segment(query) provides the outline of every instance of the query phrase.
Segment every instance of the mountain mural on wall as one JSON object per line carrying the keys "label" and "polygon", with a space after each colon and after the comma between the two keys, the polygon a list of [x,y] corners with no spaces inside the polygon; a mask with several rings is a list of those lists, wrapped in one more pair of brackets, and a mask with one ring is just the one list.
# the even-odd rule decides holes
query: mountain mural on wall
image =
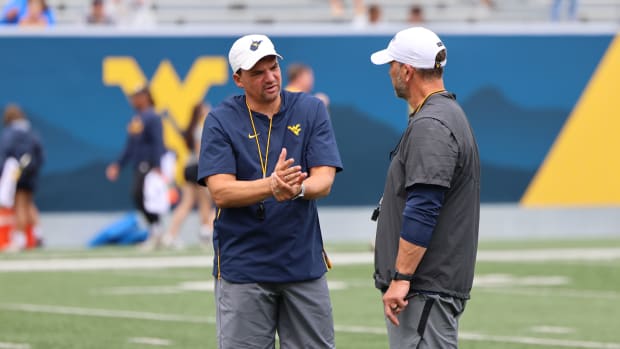
{"label": "mountain mural on wall", "polygon": [[133,209],[130,195],[132,175],[128,169],[123,170],[117,182],[111,182],[106,179],[105,172],[108,163],[92,163],[64,173],[55,173],[42,176],[36,196],[37,203],[42,211],[124,211]]}
{"label": "mountain mural on wall", "polygon": [[[108,161],[111,157],[110,151],[104,148],[93,145],[84,141],[70,132],[40,117],[30,114],[26,111],[29,116],[32,126],[41,137],[46,156],[46,162],[42,172],[47,173],[62,173],[76,169],[90,163],[104,160]],[[91,130],[84,132],[93,132]]]}
{"label": "mountain mural on wall", "polygon": [[[495,88],[487,87],[479,90],[467,100],[461,103],[469,118],[479,143],[482,165],[481,196],[482,202],[516,202],[520,199],[569,114],[567,111],[547,109],[525,109],[511,102]],[[40,180],[37,201],[43,211],[111,211],[132,209],[130,198],[131,171],[125,170],[117,183],[110,183],[105,177],[105,168],[115,154],[85,143],[63,130],[35,119],[32,124],[39,130],[47,148],[48,164],[60,161],[70,170],[62,171],[46,171]],[[389,154],[399,141],[401,133],[353,106],[336,104],[330,107],[331,118],[344,164],[345,170],[337,175],[331,195],[319,201],[319,205],[375,205],[381,196],[389,160]]]}
{"label": "mountain mural on wall", "polygon": [[569,115],[570,111],[558,109],[544,108],[525,108],[510,101],[498,88],[487,86],[480,89],[465,101],[460,102],[467,115],[478,141],[481,160],[481,201],[486,202],[518,202],[523,194],[552,145]]}

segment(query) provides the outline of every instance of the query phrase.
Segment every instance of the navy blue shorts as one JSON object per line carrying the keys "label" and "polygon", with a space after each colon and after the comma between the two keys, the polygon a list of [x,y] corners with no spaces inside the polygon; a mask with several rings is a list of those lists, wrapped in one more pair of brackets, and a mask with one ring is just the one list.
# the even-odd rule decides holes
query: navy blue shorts
{"label": "navy blue shorts", "polygon": [[37,175],[35,174],[29,174],[24,173],[20,177],[17,183],[16,189],[24,191],[35,192],[36,188],[37,180]]}
{"label": "navy blue shorts", "polygon": [[192,164],[194,165],[189,165],[185,167],[184,172],[184,176],[185,180],[191,183],[197,183],[198,169],[198,164]]}

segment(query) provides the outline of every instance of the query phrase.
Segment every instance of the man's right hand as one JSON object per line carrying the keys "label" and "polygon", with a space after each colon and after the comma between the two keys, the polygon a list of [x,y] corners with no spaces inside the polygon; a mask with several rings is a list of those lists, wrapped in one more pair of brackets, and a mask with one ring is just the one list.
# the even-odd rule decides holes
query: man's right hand
{"label": "man's right hand", "polygon": [[108,180],[112,181],[116,181],[119,175],[120,169],[118,164],[114,163],[112,164],[110,164],[106,169],[106,176]]}
{"label": "man's right hand", "polygon": [[282,150],[277,163],[271,177],[271,188],[274,198],[278,201],[284,201],[289,200],[298,195],[301,189],[301,184],[307,177],[307,172],[301,172],[301,166],[297,165],[293,167],[294,159],[286,159],[287,152],[286,148],[282,148]]}

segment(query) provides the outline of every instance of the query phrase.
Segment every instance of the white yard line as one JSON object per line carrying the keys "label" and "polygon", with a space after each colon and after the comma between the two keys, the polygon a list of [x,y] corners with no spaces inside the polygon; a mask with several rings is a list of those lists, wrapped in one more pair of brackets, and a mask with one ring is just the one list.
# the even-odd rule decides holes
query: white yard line
{"label": "white yard line", "polygon": [[574,328],[555,326],[534,326],[529,329],[533,332],[549,334],[567,334],[574,333],[575,329]]}
{"label": "white yard line", "polygon": [[215,324],[215,318],[211,317],[180,315],[119,310],[60,306],[48,305],[26,304],[0,304],[0,309],[25,312],[70,315],[95,317],[116,318],[173,322],[198,323],[206,323]]}
{"label": "white yard line", "polygon": [[[0,304],[0,309],[39,313],[85,316],[147,320],[215,324],[215,319],[211,317],[190,316],[117,310],[84,308],[29,304]],[[498,336],[467,332],[459,332],[459,339],[465,341],[490,342],[537,345],[542,347],[551,346],[569,348],[604,349],[620,349],[620,343],[599,342],[572,340],[564,340],[547,338],[508,336]],[[385,335],[386,331],[384,327],[350,326],[336,325],[335,330],[341,332],[364,334]],[[29,349],[29,347],[10,347],[6,349]],[[0,349],[5,349],[1,345]]]}
{"label": "white yard line", "polygon": [[546,346],[572,348],[603,349],[620,349],[620,343],[611,343],[573,340],[566,340],[546,338],[530,337],[504,336],[498,336],[470,333],[459,333],[459,339],[461,340],[504,343],[525,344],[541,346]]}
{"label": "white yard line", "polygon": [[542,297],[546,296],[583,299],[599,299],[620,300],[620,292],[612,291],[582,290],[558,288],[525,288],[521,287],[515,288],[507,288],[479,287],[474,289],[474,292],[497,293],[503,294],[523,296]]}
{"label": "white yard line", "polygon": [[169,340],[159,338],[145,337],[136,337],[134,338],[129,338],[128,341],[129,343],[138,344],[142,344],[156,346],[169,346],[173,343]]}
{"label": "white yard line", "polygon": [[29,344],[17,343],[0,342],[0,349],[29,349],[31,348]]}
{"label": "white yard line", "polygon": [[508,250],[494,250],[479,251],[477,258],[478,261],[499,262],[539,262],[562,261],[607,261],[620,259],[620,248],[551,248],[547,249]]}
{"label": "white yard line", "polygon": [[[137,257],[83,258],[44,259],[14,260],[0,260],[0,272],[53,271],[114,270],[159,269],[166,268],[212,268],[213,256],[195,256]],[[561,261],[604,261],[620,259],[620,248],[573,248],[569,249],[549,249],[478,251],[478,261],[485,262],[538,262]],[[362,252],[358,253],[334,253],[329,255],[335,266],[342,265],[348,265],[369,264],[373,262],[373,254],[369,252]]]}

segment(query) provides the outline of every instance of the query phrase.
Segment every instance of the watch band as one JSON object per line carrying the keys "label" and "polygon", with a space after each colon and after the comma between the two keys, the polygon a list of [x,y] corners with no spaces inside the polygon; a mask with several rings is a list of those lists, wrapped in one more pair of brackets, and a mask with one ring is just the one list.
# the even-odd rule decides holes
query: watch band
{"label": "watch band", "polygon": [[300,187],[300,191],[298,195],[297,195],[291,200],[294,200],[299,199],[304,197],[305,193],[305,186],[303,182]]}
{"label": "watch band", "polygon": [[414,276],[413,274],[404,274],[400,273],[397,271],[395,271],[393,276],[392,279],[393,280],[397,280],[412,281]]}

